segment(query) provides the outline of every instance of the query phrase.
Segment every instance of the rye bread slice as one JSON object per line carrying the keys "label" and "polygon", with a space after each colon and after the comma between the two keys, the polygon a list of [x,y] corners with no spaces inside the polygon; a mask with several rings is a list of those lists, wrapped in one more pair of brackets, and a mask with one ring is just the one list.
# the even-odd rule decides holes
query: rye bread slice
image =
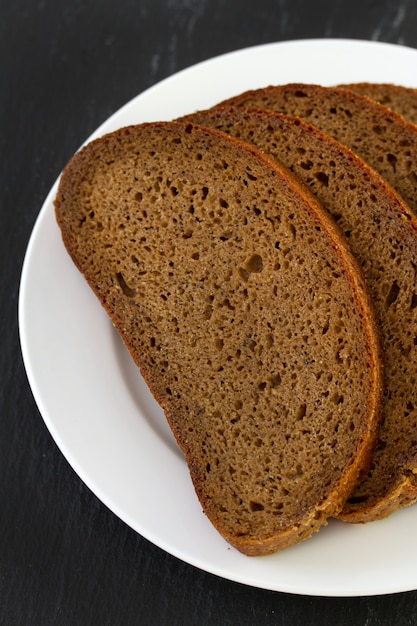
{"label": "rye bread slice", "polygon": [[417,126],[406,121],[403,117],[369,98],[345,89],[309,84],[289,84],[268,87],[246,92],[229,99],[221,104],[269,109],[286,114],[298,117],[317,127],[351,149],[383,176],[411,207],[417,213]]}
{"label": "rye bread slice", "polygon": [[252,143],[284,164],[310,188],[336,220],[349,240],[352,249],[362,266],[373,297],[380,322],[385,351],[386,389],[383,423],[371,470],[346,504],[340,516],[345,520],[363,522],[385,517],[397,509],[416,500],[417,496],[417,235],[417,219],[407,206],[382,177],[348,149],[316,128],[298,119],[269,111],[227,107],[219,107],[187,116],[189,121],[212,127]]}
{"label": "rye bread slice", "polygon": [[314,196],[290,172],[249,145],[211,129],[175,122],[147,124],[122,129],[89,144],[71,160],[63,173],[55,202],[57,218],[67,250],[106,310],[163,409],[184,456],[204,512],[227,541],[247,555],[269,554],[305,539],[340,511],[365,467],[369,467],[379,421],[383,383],[379,337],[373,307],[362,273],[338,227]]}
{"label": "rye bread slice", "polygon": [[357,83],[342,85],[338,86],[370,98],[389,108],[402,116],[408,121],[417,125],[417,89],[393,84],[383,83]]}

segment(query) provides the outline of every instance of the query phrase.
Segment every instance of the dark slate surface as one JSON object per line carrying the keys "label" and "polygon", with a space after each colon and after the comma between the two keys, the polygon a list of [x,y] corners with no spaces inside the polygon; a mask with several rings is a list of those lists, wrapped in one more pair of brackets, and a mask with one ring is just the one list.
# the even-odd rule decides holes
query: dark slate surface
{"label": "dark slate surface", "polygon": [[67,159],[102,121],[135,95],[166,76],[208,57],[246,46],[287,39],[319,37],[347,37],[385,41],[417,47],[417,4],[408,0],[389,1],[291,0],[72,0],[0,0],[0,147],[1,272],[0,431],[0,625],[194,625],[204,626],[287,625],[409,625],[417,623],[417,592],[367,598],[322,598],[293,596],[250,588],[209,575],[177,560],[137,535],[99,502],[74,473],[49,435],[32,398],[20,356],[17,319],[18,284],[27,240],[44,199]]}

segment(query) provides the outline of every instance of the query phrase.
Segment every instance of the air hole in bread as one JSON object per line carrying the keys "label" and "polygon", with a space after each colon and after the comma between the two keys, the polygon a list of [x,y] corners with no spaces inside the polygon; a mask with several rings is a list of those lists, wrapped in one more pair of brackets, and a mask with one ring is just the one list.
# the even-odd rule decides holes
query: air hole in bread
{"label": "air hole in bread", "polygon": [[261,256],[257,254],[253,254],[246,262],[244,268],[248,274],[256,273],[259,273],[263,271],[263,260]]}
{"label": "air hole in bread", "polygon": [[381,439],[378,439],[377,446],[377,450],[380,450],[378,451],[385,449],[386,445],[387,445],[385,441]]}
{"label": "air hole in bread", "polygon": [[392,283],[386,298],[385,305],[386,303],[386,308],[388,308],[393,304],[394,304],[398,297],[400,291],[400,287],[395,279]]}
{"label": "air hole in bread", "polygon": [[396,171],[397,161],[397,157],[394,155],[390,153],[388,154],[387,155],[387,160],[390,164],[392,166],[394,174]]}
{"label": "air hole in bread", "polygon": [[273,346],[274,342],[274,338],[272,334],[268,334],[266,338],[265,344],[266,348],[270,349]]}
{"label": "air hole in bread", "polygon": [[307,408],[305,403],[304,403],[300,405],[296,413],[296,420],[303,420],[306,414],[306,410]]}
{"label": "air hole in bread", "polygon": [[211,305],[206,305],[205,309],[204,310],[204,318],[207,320],[211,319],[211,318],[213,314],[213,306]]}
{"label": "air hole in bread", "polygon": [[[292,224],[289,225],[289,230],[291,234],[293,241],[295,240],[296,236],[296,229],[294,225]],[[284,254],[288,254],[290,251],[290,249],[286,249],[284,252]],[[301,257],[298,258],[301,260]]]}
{"label": "air hole in bread", "polygon": [[136,294],[136,290],[128,286],[121,272],[116,273],[116,278],[121,289],[124,295],[130,298],[134,298]]}
{"label": "air hole in bread", "polygon": [[218,337],[215,341],[215,345],[216,349],[220,351],[223,349],[224,345],[224,341],[223,339]]}
{"label": "air hole in bread", "polygon": [[277,374],[270,378],[270,384],[271,388],[278,388],[282,381],[281,376],[278,374]]}
{"label": "air hole in bread", "polygon": [[248,281],[250,274],[247,270],[243,268],[239,268],[239,273],[241,277],[245,282]]}
{"label": "air hole in bread", "polygon": [[347,500],[352,505],[358,504],[362,504],[367,501],[369,496],[368,495],[365,495],[361,496],[353,496]]}
{"label": "air hole in bread", "polygon": [[385,132],[386,128],[381,126],[382,125],[374,125],[372,129],[373,132],[378,135],[382,135]]}
{"label": "air hole in bread", "polygon": [[344,396],[337,393],[334,393],[331,398],[331,400],[335,405],[342,404],[344,401]]}
{"label": "air hole in bread", "polygon": [[260,503],[252,501],[250,501],[249,504],[250,511],[253,512],[263,511],[265,506]]}
{"label": "air hole in bread", "polygon": [[329,176],[323,172],[318,172],[315,174],[315,178],[326,187],[328,187],[329,180]]}
{"label": "air hole in bread", "polygon": [[301,168],[308,171],[309,170],[313,167],[314,164],[313,163],[311,160],[310,160],[300,163]]}
{"label": "air hole in bread", "polygon": [[231,304],[229,299],[227,298],[222,301],[221,306],[223,306],[232,311],[235,310],[235,307]]}

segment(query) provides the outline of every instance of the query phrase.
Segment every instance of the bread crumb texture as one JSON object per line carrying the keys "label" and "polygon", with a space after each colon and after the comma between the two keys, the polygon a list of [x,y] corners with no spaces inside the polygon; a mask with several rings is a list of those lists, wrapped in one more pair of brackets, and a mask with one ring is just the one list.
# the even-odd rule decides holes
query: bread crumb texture
{"label": "bread crumb texture", "polygon": [[[254,149],[217,131],[183,123],[157,123],[125,128],[91,143],[73,158],[62,175],[56,202],[56,214],[67,249],[107,311],[164,412],[188,464],[195,490],[209,519],[231,544],[248,555],[267,554],[309,537],[332,515],[337,515],[356,484],[360,472],[367,470],[376,435],[381,393],[380,347],[373,310],[363,280],[344,240],[313,196],[289,172]],[[403,292],[387,283],[386,303],[403,297]]]}

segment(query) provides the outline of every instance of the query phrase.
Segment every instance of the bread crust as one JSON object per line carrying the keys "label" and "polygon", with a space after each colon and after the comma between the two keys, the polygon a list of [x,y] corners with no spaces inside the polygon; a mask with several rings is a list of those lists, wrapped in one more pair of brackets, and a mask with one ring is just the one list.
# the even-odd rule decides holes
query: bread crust
{"label": "bread crust", "polygon": [[[290,172],[257,149],[217,131],[190,124],[161,122],[125,128],[92,142],[75,156],[63,172],[55,202],[56,214],[66,248],[109,315],[165,414],[188,465],[192,481],[205,513],[224,538],[246,555],[269,554],[305,539],[339,512],[372,457],[380,418],[383,380],[380,338],[374,309],[361,269],[337,226],[314,196]],[[298,315],[307,302],[316,303],[310,326],[325,312],[331,317],[320,349],[327,358],[334,353],[333,332],[343,339],[332,373],[343,394],[329,399],[319,378],[328,371],[319,361],[314,333]],[[344,402],[348,405],[345,359],[349,359],[349,391],[354,387],[358,416],[342,410]],[[350,434],[341,441],[327,433],[324,415],[332,426]],[[356,331],[346,337],[341,328],[332,331],[342,313],[344,322]],[[336,305],[328,304],[326,279],[333,282]],[[282,424],[294,425],[294,416],[305,426],[284,432]],[[316,471],[324,477],[308,476],[316,455],[320,455]],[[295,242],[299,236],[311,241],[301,252]],[[320,278],[309,270],[313,258],[320,270]],[[294,374],[292,393],[283,383]],[[290,513],[282,522],[282,511],[277,507],[289,507]],[[291,279],[299,273],[314,284]],[[285,405],[289,392],[298,407]],[[294,499],[289,492],[289,484],[300,490]],[[300,328],[306,335],[302,339],[292,334]],[[309,410],[314,397],[318,406],[314,413]],[[309,444],[311,457],[306,456],[304,443]]]}

